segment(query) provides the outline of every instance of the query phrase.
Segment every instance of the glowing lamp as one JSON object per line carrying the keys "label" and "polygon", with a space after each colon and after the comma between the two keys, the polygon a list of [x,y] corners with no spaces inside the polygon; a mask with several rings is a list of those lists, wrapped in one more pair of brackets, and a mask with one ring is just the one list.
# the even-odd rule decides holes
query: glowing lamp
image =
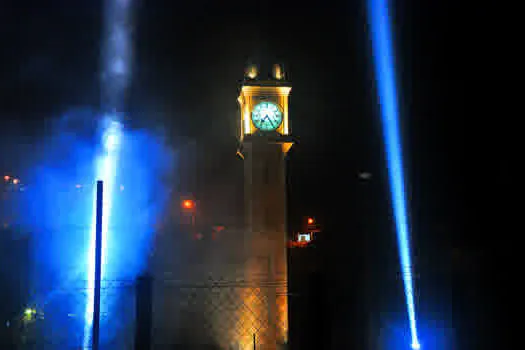
{"label": "glowing lamp", "polygon": [[13,184],[17,185],[18,183],[19,185],[20,180],[16,178],[14,179],[13,180]]}
{"label": "glowing lamp", "polygon": [[305,242],[307,243],[312,241],[312,237],[310,233],[305,233],[301,234],[302,233],[298,234],[298,242]]}
{"label": "glowing lamp", "polygon": [[250,65],[252,66],[249,66],[246,72],[246,76],[250,79],[255,79],[257,77],[258,73],[257,67],[254,65]]}
{"label": "glowing lamp", "polygon": [[6,182],[10,180],[10,176],[6,175],[4,177],[4,181],[6,181]]}
{"label": "glowing lamp", "polygon": [[314,224],[315,220],[312,218],[308,218],[307,221],[308,225],[310,225]]}
{"label": "glowing lamp", "polygon": [[190,210],[195,208],[195,202],[192,200],[183,200],[182,203],[182,208],[186,210]]}
{"label": "glowing lamp", "polygon": [[284,74],[282,68],[279,64],[275,64],[273,67],[273,75],[274,79],[278,80],[282,80],[284,78]]}
{"label": "glowing lamp", "polygon": [[37,313],[36,309],[30,308],[26,308],[24,311],[24,317],[26,321],[33,319],[33,318],[36,314]]}

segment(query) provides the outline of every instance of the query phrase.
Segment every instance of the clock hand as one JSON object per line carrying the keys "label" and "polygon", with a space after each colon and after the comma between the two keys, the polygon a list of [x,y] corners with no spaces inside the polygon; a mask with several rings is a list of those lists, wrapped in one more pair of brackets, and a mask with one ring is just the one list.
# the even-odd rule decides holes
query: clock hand
{"label": "clock hand", "polygon": [[272,127],[274,128],[276,127],[275,122],[275,120],[271,119],[268,117],[268,120]]}

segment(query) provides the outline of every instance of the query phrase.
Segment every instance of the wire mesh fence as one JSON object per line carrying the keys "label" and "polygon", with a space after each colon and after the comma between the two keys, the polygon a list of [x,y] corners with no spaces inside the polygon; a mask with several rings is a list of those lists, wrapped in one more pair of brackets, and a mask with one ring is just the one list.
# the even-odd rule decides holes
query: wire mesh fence
{"label": "wire mesh fence", "polygon": [[[137,291],[137,283],[133,281],[106,280],[102,284],[101,340],[99,350],[135,349],[135,332],[140,327],[151,327],[151,349],[236,349],[276,349],[276,344],[286,342],[287,330],[287,299],[285,282],[254,282],[211,280],[201,283],[172,280],[153,280],[151,299],[152,309],[150,326],[146,320],[137,319],[137,302],[142,296]],[[35,314],[22,320],[18,326],[18,337],[15,348],[28,350],[91,349],[91,331],[86,325],[85,305],[89,291],[80,281],[68,287],[63,287],[54,291],[54,295],[36,307]]]}
{"label": "wire mesh fence", "polygon": [[[22,311],[18,324],[13,325],[14,330],[18,335],[15,349],[42,350],[69,349],[91,349],[91,325],[92,315],[89,311],[88,303],[91,299],[92,291],[87,288],[87,281],[76,281],[50,290],[36,294],[28,309]],[[135,317],[135,303],[136,297],[134,281],[114,281],[103,281],[101,288],[101,329],[105,330],[101,334],[101,349],[133,349],[133,337]]]}
{"label": "wire mesh fence", "polygon": [[163,303],[163,312],[155,312],[154,318],[153,349],[180,348],[249,349],[266,349],[275,348],[275,342],[283,342],[287,328],[287,317],[282,314],[286,301],[286,285],[282,282],[269,283],[215,282],[198,285],[186,285],[172,281],[155,284],[157,295],[165,295],[157,297],[157,311]]}

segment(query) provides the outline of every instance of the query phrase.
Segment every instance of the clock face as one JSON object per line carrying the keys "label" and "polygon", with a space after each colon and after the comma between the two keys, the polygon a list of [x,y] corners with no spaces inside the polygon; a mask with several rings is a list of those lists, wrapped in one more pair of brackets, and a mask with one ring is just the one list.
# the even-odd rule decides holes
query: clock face
{"label": "clock face", "polygon": [[256,128],[262,131],[273,131],[277,129],[281,124],[283,119],[282,113],[277,105],[273,103],[269,102],[261,102],[255,106],[252,112],[252,122]]}

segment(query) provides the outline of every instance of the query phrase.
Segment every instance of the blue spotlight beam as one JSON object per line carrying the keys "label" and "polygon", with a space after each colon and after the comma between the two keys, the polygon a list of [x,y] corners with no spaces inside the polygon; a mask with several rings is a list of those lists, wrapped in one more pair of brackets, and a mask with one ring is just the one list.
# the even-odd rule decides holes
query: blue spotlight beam
{"label": "blue spotlight beam", "polygon": [[102,234],[103,206],[103,181],[97,181],[96,196],[96,221],[95,244],[95,266],[94,287],[93,316],[92,339],[92,350],[99,350],[100,326],[100,308],[101,276],[102,254]]}
{"label": "blue spotlight beam", "polygon": [[372,37],[372,46],[374,58],[376,78],[378,85],[378,93],[381,106],[381,114],[384,140],[385,144],[390,186],[397,233],[398,245],[402,271],[412,344],[412,349],[419,349],[420,345],[418,337],[413,287],[412,270],[410,251],[410,242],[405,193],[402,157],[402,151],[398,121],[398,107],[394,68],[394,60],[389,19],[387,0],[368,0],[368,14]]}
{"label": "blue spotlight beam", "polygon": [[[101,252],[100,263],[101,269],[100,273],[101,279],[104,279],[107,273],[108,258],[107,253],[112,243],[112,236],[115,233],[109,230],[109,223],[111,219],[116,173],[121,139],[122,141],[122,125],[108,117],[104,121],[103,146],[96,163],[96,169],[97,177],[104,182],[105,194],[103,198],[102,213],[104,219],[101,223]],[[94,311],[93,307],[95,295],[95,282],[94,277],[97,264],[94,258],[97,241],[96,237],[97,219],[97,211],[99,207],[96,204],[99,197],[95,193],[95,203],[93,223],[94,225],[90,242],[88,254],[87,305],[85,315],[84,344],[84,348],[88,348],[90,343],[89,339],[92,334]],[[107,308],[107,304],[101,306]]]}

